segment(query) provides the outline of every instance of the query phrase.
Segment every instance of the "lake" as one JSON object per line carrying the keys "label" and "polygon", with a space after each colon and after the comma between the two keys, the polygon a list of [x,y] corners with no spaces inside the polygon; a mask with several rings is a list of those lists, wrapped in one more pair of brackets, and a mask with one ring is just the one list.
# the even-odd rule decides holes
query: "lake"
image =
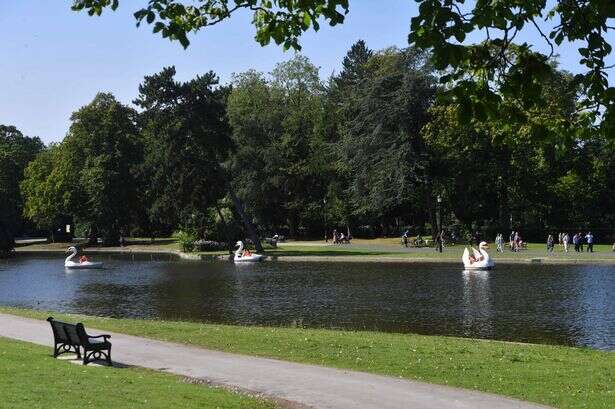
{"label": "lake", "polygon": [[464,272],[459,264],[300,262],[267,262],[256,264],[235,265],[231,263],[178,261],[169,256],[128,256],[96,255],[93,259],[105,262],[105,270],[65,270],[62,256],[21,256],[0,262],[0,304],[4,305],[123,318],[157,318],[234,324],[286,326],[407,332],[529,342],[584,346],[606,350],[615,350],[615,266],[599,265],[543,265],[499,264],[492,272]]}

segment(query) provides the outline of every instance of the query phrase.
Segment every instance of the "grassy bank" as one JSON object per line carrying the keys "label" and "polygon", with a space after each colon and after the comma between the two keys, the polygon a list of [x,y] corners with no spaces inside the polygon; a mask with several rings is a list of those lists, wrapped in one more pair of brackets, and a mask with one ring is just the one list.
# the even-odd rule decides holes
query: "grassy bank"
{"label": "grassy bank", "polygon": [[[443,253],[436,253],[432,247],[412,248],[405,248],[401,246],[398,238],[387,238],[385,239],[354,239],[352,245],[339,245],[326,244],[321,241],[298,241],[279,244],[278,248],[267,248],[267,255],[285,260],[298,259],[302,260],[385,261],[406,261],[459,262],[465,245],[446,246]],[[564,253],[558,246],[553,254],[547,254],[545,245],[540,243],[529,243],[527,249],[517,253],[511,252],[507,250],[503,253],[497,253],[493,247],[490,253],[496,261],[511,263],[543,262],[548,263],[615,263],[615,254],[609,245],[596,245],[593,253],[577,253],[572,250],[568,253]],[[179,245],[172,239],[161,239],[154,241],[132,239],[123,247],[105,247],[91,246],[86,249],[86,253],[105,252],[166,253],[180,254]],[[17,248],[17,253],[40,252],[62,252],[67,248],[67,243],[35,243],[21,246]],[[186,258],[206,258],[222,256],[229,253],[222,251],[211,252],[189,253]]]}
{"label": "grassy bank", "polygon": [[266,401],[220,389],[190,383],[177,376],[136,368],[107,368],[85,367],[53,358],[50,354],[50,348],[4,338],[0,338],[0,370],[1,400],[0,407],[13,409],[56,408],[68,409],[75,408],[179,408],[240,408],[273,409],[276,405]]}
{"label": "grassy bank", "polygon": [[[472,389],[504,395],[564,408],[611,408],[615,399],[615,353],[567,347],[497,342],[434,336],[288,328],[247,327],[193,323],[144,320],[112,319],[53,313],[55,317],[73,321],[81,321],[95,328],[200,346],[218,350],[356,370]],[[0,308],[4,312],[40,319],[46,318],[50,313],[10,308]]]}

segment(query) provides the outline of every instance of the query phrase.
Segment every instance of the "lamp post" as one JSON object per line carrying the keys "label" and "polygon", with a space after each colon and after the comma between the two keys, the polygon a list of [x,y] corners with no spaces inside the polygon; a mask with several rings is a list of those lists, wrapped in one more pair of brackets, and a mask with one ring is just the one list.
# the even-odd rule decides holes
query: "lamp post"
{"label": "lamp post", "polygon": [[325,243],[328,243],[327,228],[327,218],[326,205],[327,201],[326,198],[323,198],[323,206],[324,224],[324,235]]}
{"label": "lamp post", "polygon": [[436,225],[437,229],[436,244],[436,250],[441,253],[442,251],[442,246],[441,225],[441,219],[440,210],[442,199],[440,195],[437,196],[436,217]]}

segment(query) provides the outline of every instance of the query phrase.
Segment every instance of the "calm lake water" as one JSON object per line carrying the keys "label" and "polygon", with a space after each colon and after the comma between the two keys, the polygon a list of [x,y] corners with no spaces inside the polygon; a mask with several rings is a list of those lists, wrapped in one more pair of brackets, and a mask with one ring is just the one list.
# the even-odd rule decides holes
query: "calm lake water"
{"label": "calm lake water", "polygon": [[21,257],[0,261],[0,304],[113,317],[159,318],[236,324],[289,325],[324,328],[362,329],[396,332],[408,332],[583,346],[615,351],[615,266],[499,265],[493,272],[463,272],[459,265],[312,262],[306,263],[267,262],[250,265],[235,265],[231,263],[174,261],[167,256],[126,257],[98,255],[94,259],[105,261],[104,270],[64,270],[62,257]]}

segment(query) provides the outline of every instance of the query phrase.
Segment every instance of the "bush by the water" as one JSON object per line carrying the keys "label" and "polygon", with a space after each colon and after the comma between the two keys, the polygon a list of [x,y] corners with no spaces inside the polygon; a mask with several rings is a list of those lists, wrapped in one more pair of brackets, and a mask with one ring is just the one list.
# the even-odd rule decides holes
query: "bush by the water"
{"label": "bush by the water", "polygon": [[182,230],[175,232],[173,237],[176,239],[180,247],[183,252],[190,252],[194,251],[195,247],[195,242],[197,241],[196,234],[193,232]]}
{"label": "bush by the water", "polygon": [[222,242],[201,239],[193,243],[196,250],[201,251],[221,251],[227,249],[227,244]]}

